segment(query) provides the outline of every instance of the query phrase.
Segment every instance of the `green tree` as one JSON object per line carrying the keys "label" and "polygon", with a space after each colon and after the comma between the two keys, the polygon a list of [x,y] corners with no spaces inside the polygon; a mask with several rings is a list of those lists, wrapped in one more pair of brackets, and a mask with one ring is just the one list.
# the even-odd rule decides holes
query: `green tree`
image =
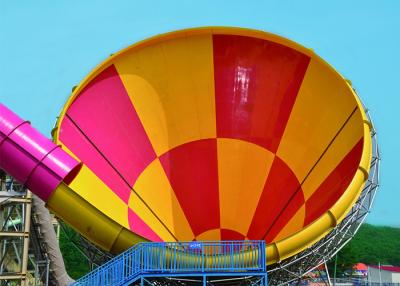
{"label": "green tree", "polygon": [[[368,224],[363,224],[355,236],[337,255],[337,277],[342,276],[345,271],[351,269],[351,266],[359,262],[369,265],[377,265],[380,263],[383,265],[400,265],[400,228],[397,228],[385,226],[376,226]],[[331,274],[333,275],[334,271],[335,258],[333,258],[328,265]]]}
{"label": "green tree", "polygon": [[89,266],[88,262],[85,257],[76,247],[72,242],[70,238],[79,235],[75,231],[65,224],[60,233],[60,248],[63,255],[64,260],[67,272],[73,279],[77,279],[86,274],[89,270]]}

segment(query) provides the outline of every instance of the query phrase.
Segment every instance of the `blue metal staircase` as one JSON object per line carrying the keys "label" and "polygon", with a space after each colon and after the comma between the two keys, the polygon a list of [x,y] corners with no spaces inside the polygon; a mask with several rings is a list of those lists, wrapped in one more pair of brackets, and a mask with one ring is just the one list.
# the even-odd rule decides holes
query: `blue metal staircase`
{"label": "blue metal staircase", "polygon": [[148,279],[158,277],[199,277],[203,280],[203,285],[206,285],[208,277],[255,277],[255,285],[267,285],[265,246],[265,241],[208,241],[205,242],[139,243],[76,281],[73,285],[85,286],[102,285],[145,285]]}

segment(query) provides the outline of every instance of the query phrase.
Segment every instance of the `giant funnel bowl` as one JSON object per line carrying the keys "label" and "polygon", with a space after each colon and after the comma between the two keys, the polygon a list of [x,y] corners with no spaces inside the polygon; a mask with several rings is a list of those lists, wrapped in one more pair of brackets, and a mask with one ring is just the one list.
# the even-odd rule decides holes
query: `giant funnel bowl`
{"label": "giant funnel bowl", "polygon": [[[83,164],[78,176],[68,185],[71,189],[49,199],[48,205],[56,212],[78,199],[82,201],[75,211],[63,212],[61,216],[92,241],[109,251],[118,252],[139,241],[175,241],[264,239],[267,243],[267,260],[269,264],[292,256],[321,239],[344,218],[357,199],[368,176],[371,154],[370,124],[359,100],[348,81],[312,51],[282,37],[255,30],[219,27],[191,29],[160,35],[133,45],[112,56],[90,73],[75,90],[62,111],[53,134],[57,144]],[[99,222],[98,213],[105,217]]]}

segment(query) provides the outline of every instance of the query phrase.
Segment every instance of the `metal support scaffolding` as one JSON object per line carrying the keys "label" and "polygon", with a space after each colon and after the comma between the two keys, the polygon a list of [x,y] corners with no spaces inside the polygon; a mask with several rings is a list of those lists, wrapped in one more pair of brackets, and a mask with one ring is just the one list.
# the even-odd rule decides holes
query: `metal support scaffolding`
{"label": "metal support scaffolding", "polygon": [[138,282],[129,285],[146,286],[211,286],[230,286],[234,285],[241,286],[267,286],[267,280],[266,276],[261,275],[237,277],[233,276],[229,277],[208,275],[204,276],[175,276],[171,277],[166,275],[162,276],[142,276]]}
{"label": "metal support scaffolding", "polygon": [[48,285],[49,277],[49,263],[46,255],[40,248],[38,239],[35,235],[35,219],[32,213],[32,196],[31,192],[25,189],[21,184],[17,183],[0,169],[0,286],[17,285],[25,286],[32,285]]}
{"label": "metal support scaffolding", "polygon": [[33,278],[28,271],[29,238],[31,215],[31,193],[20,186],[13,183],[12,179],[7,177],[5,173],[1,171],[0,180],[0,285],[8,285],[12,280],[23,286],[30,285],[29,281]]}

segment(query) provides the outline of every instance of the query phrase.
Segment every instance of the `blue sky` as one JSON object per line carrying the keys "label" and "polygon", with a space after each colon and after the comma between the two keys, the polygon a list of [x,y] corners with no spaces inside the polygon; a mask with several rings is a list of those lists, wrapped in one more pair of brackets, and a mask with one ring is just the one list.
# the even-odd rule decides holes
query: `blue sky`
{"label": "blue sky", "polygon": [[49,134],[61,108],[70,94],[72,87],[80,82],[86,74],[111,54],[137,41],[159,33],[190,27],[215,25],[236,26],[265,30],[287,37],[313,49],[353,83],[362,100],[371,111],[378,133],[382,155],[381,186],[374,207],[367,221],[371,223],[400,226],[400,192],[397,179],[400,156],[399,147],[400,133],[399,121],[400,95],[397,87],[400,80],[400,1],[393,0],[313,1],[308,0],[296,1],[283,0],[271,1],[126,1],[74,1],[70,0],[46,1],[12,1],[0,0],[0,100],[45,133]]}

